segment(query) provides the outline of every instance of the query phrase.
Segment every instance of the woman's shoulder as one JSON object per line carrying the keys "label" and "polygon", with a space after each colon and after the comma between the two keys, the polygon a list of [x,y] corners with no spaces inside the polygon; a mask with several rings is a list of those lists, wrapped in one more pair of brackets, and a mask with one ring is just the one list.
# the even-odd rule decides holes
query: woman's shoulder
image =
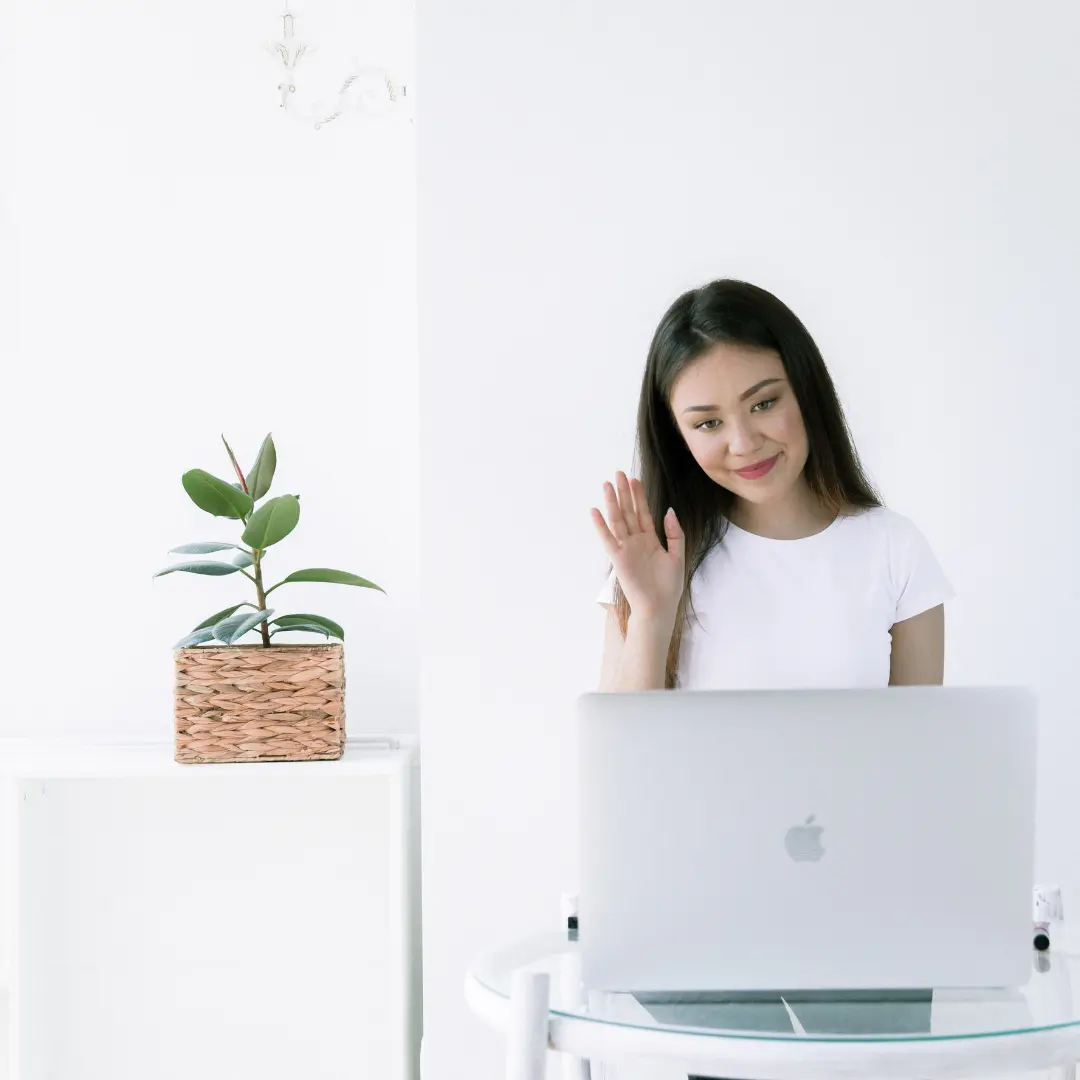
{"label": "woman's shoulder", "polygon": [[925,535],[912,519],[887,507],[881,506],[849,514],[846,525],[851,535],[857,538],[858,547],[875,551],[874,561],[883,558],[898,604],[898,620],[952,598],[953,591]]}
{"label": "woman's shoulder", "polygon": [[894,568],[911,560],[927,543],[920,529],[911,518],[888,507],[882,506],[848,511],[842,514],[837,532],[837,551],[845,557],[866,557],[876,561],[881,559]]}
{"label": "woman's shoulder", "polygon": [[912,519],[884,505],[880,505],[869,508],[855,508],[843,512],[841,516],[848,531],[865,533],[887,538],[907,540],[922,534]]}

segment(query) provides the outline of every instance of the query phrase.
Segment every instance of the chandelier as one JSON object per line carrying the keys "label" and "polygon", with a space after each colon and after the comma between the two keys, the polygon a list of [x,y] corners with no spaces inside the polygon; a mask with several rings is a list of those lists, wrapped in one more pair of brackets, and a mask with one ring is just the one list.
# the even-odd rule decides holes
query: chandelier
{"label": "chandelier", "polygon": [[[406,104],[407,86],[397,82],[382,68],[366,65],[358,65],[345,73],[336,98],[329,106],[322,104],[311,106],[299,118],[310,121],[318,131],[349,112],[372,113],[401,112]],[[281,38],[267,43],[267,50],[277,63],[279,74],[277,86],[279,107],[287,114],[298,115],[299,111],[293,100],[305,69],[300,67],[301,61],[311,56],[316,48],[296,38],[296,20],[286,1],[285,9],[280,17],[282,25]]]}

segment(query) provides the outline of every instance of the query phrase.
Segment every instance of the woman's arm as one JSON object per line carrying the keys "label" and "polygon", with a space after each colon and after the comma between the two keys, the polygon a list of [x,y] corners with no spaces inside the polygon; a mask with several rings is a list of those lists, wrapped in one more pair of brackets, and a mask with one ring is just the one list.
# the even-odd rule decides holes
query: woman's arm
{"label": "woman's arm", "polygon": [[624,640],[614,607],[608,606],[607,610],[603,656],[600,684],[600,691],[635,691],[655,689],[664,689],[667,655],[674,627],[666,627],[663,622],[651,622],[647,620],[637,620],[631,615]]}
{"label": "woman's arm", "polygon": [[940,605],[897,624],[891,628],[892,646],[890,677],[890,686],[912,685],[942,685],[944,672],[944,647],[945,627],[944,606]]}

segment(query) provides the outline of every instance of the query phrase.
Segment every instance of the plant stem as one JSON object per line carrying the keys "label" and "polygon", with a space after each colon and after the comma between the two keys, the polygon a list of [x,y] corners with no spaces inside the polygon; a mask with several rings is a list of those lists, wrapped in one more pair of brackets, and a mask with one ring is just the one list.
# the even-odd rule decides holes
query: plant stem
{"label": "plant stem", "polygon": [[[261,562],[262,551],[257,549],[253,552],[254,560],[254,580],[257,592],[258,604],[258,610],[263,612],[266,608],[266,598],[263,585]],[[260,625],[260,630],[263,647],[270,648],[271,644],[268,625],[265,619]]]}

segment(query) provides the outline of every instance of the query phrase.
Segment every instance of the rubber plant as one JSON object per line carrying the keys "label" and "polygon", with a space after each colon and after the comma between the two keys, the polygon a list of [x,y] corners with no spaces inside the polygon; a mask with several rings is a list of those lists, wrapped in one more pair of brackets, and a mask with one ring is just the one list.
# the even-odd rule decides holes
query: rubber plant
{"label": "rubber plant", "polygon": [[[238,543],[211,541],[187,543],[172,549],[171,554],[203,556],[170,565],[153,576],[160,577],[179,572],[219,577],[241,575],[253,586],[254,603],[247,599],[210,615],[173,647],[179,650],[209,643],[235,645],[247,634],[258,631],[263,647],[271,648],[277,635],[306,631],[344,641],[344,630],[338,623],[322,615],[303,613],[276,615],[267,600],[280,587],[297,582],[321,582],[382,590],[378,585],[358,575],[330,568],[308,568],[294,571],[267,588],[265,582],[267,551],[290,535],[299,522],[300,496],[286,493],[261,502],[269,493],[277,466],[276,449],[270,434],[266,435],[252,466],[245,475],[223,434],[222,441],[238,480],[229,483],[203,470],[193,468],[182,475],[182,485],[193,502],[207,514],[236,521],[243,528]],[[224,562],[225,552],[234,553]]]}

